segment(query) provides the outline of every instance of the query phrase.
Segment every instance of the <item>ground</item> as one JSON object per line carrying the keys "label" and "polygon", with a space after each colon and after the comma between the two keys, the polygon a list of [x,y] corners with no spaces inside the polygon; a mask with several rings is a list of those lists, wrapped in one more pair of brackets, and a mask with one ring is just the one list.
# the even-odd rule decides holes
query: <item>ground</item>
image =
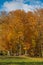
{"label": "ground", "polygon": [[0,57],[0,65],[43,65],[43,58],[36,58],[24,57],[6,57],[2,56],[4,57]]}

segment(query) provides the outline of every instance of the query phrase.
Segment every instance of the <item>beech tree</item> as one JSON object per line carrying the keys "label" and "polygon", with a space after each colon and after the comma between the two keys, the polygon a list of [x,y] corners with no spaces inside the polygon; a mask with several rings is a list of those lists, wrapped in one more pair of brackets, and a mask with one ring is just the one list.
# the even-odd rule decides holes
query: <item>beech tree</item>
{"label": "beech tree", "polygon": [[0,16],[0,50],[5,51],[7,51],[7,55],[23,55],[23,54],[27,56],[27,55],[32,56],[37,56],[42,57],[43,55],[43,9],[38,10],[37,8],[37,11],[32,12],[28,12],[26,13],[25,11],[21,10],[12,11],[8,13],[6,12],[2,12]]}

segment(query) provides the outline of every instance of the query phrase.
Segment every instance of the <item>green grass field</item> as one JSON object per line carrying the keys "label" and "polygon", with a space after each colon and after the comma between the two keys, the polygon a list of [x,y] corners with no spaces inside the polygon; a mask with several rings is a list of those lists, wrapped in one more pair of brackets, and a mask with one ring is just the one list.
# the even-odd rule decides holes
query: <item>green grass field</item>
{"label": "green grass field", "polygon": [[2,56],[4,57],[0,57],[0,65],[43,65],[43,58],[36,58],[24,57],[6,57]]}

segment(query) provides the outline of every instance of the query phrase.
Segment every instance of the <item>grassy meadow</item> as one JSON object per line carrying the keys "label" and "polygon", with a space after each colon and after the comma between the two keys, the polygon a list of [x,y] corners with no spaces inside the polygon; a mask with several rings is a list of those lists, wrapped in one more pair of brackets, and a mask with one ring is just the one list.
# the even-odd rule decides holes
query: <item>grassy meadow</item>
{"label": "grassy meadow", "polygon": [[36,58],[24,57],[0,57],[0,65],[43,65],[43,58]]}

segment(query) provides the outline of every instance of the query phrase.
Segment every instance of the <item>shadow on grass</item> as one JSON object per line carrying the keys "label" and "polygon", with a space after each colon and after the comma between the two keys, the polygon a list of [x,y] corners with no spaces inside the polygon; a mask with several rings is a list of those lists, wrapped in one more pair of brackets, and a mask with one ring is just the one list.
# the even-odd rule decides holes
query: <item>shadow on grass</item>
{"label": "shadow on grass", "polygon": [[17,57],[11,56],[6,57],[8,56],[0,56],[0,59],[26,59],[25,57],[21,57],[15,56]]}
{"label": "shadow on grass", "polygon": [[43,62],[13,62],[15,63],[10,62],[8,63],[4,62],[0,62],[0,65],[43,65]]}

